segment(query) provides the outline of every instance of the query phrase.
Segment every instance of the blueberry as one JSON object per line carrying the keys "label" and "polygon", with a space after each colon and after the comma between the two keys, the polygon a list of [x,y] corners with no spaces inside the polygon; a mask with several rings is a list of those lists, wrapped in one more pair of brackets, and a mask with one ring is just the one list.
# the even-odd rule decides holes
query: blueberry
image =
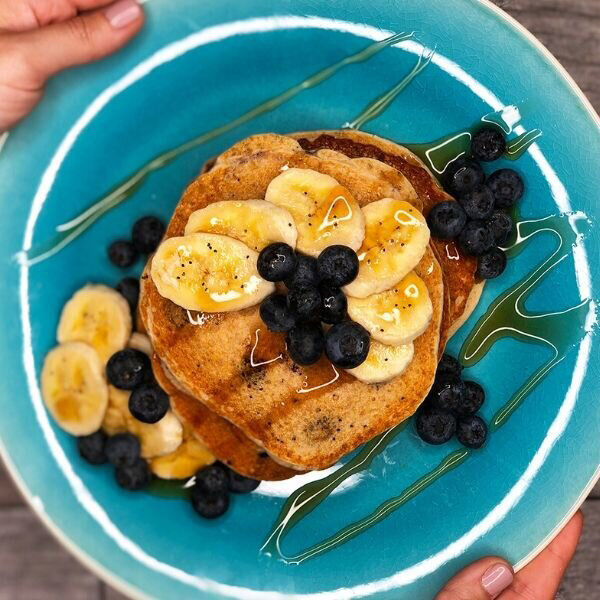
{"label": "blueberry", "polygon": [[482,387],[478,383],[471,381],[464,381],[465,389],[465,394],[463,400],[456,409],[456,413],[461,416],[469,416],[474,414],[480,409],[484,402],[485,398],[485,393]]}
{"label": "blueberry", "polygon": [[80,437],[77,438],[77,446],[80,456],[89,463],[95,465],[104,464],[108,460],[105,452],[106,436],[103,431],[99,430],[92,434]]}
{"label": "blueberry", "polygon": [[437,379],[433,387],[430,395],[433,405],[438,408],[454,412],[462,403],[466,394],[466,389],[465,385],[461,379],[447,376]]}
{"label": "blueberry", "polygon": [[122,268],[126,268],[132,266],[138,258],[138,253],[137,251],[131,242],[124,240],[117,240],[110,245],[108,249],[108,256],[110,261],[116,266]]}
{"label": "blueberry", "polygon": [[350,321],[345,321],[335,325],[327,332],[325,339],[325,350],[329,359],[334,365],[345,369],[349,369],[357,367],[364,362],[368,355],[370,344],[370,336],[366,329],[357,323]]}
{"label": "blueberry", "polygon": [[212,494],[223,493],[227,491],[229,487],[229,479],[228,470],[222,463],[216,462],[201,469],[196,473],[195,480],[196,480],[195,487],[202,491],[203,493]]}
{"label": "blueberry", "polygon": [[162,239],[166,229],[163,221],[156,217],[152,216],[145,216],[136,221],[132,229],[132,241],[137,251],[143,254],[149,254],[155,251]]}
{"label": "blueberry", "polygon": [[106,455],[109,460],[115,467],[132,465],[140,458],[140,443],[137,437],[129,433],[122,433],[112,436],[107,440],[105,448]]}
{"label": "blueberry", "polygon": [[319,291],[315,286],[300,285],[289,290],[287,297],[287,305],[290,312],[299,320],[318,320],[321,307],[321,296]]}
{"label": "blueberry", "polygon": [[152,476],[147,462],[141,458],[137,458],[132,464],[119,466],[115,470],[115,477],[118,485],[123,488],[130,491],[137,491],[143,489],[150,483]]}
{"label": "blueberry", "polygon": [[428,224],[432,234],[436,237],[444,239],[452,239],[457,237],[461,232],[465,226],[467,221],[467,216],[464,209],[458,202],[452,201],[445,201],[437,204],[430,210],[427,219]]}
{"label": "blueberry", "polygon": [[443,375],[447,376],[460,377],[462,371],[462,367],[458,360],[452,356],[445,353],[440,360],[437,368],[436,375]]}
{"label": "blueberry", "polygon": [[257,263],[258,271],[262,278],[268,281],[275,282],[282,281],[292,275],[296,269],[297,261],[294,251],[290,246],[284,243],[279,242],[268,245],[260,252]]}
{"label": "blueberry", "polygon": [[295,318],[288,307],[286,297],[280,294],[272,294],[263,300],[260,306],[259,312],[262,320],[270,331],[277,332],[287,332],[295,325]]}
{"label": "blueberry", "polygon": [[490,250],[494,244],[494,238],[491,229],[484,221],[475,220],[469,221],[458,238],[459,247],[468,255],[479,256]]}
{"label": "blueberry", "polygon": [[227,493],[208,494],[195,487],[192,490],[191,498],[192,506],[197,513],[204,518],[213,519],[222,516],[227,510],[229,506],[229,497]]}
{"label": "blueberry", "polygon": [[507,258],[505,253],[499,248],[493,248],[480,256],[479,255],[477,269],[475,274],[477,278],[484,280],[492,279],[497,277],[502,274],[506,267],[507,263]]}
{"label": "blueberry", "polygon": [[479,416],[468,416],[468,417],[459,418],[456,430],[456,434],[459,442],[463,445],[470,448],[480,448],[485,442],[487,435],[487,425]]}
{"label": "blueberry", "polygon": [[260,485],[260,481],[243,476],[230,469],[228,473],[229,477],[229,490],[234,493],[238,493],[243,494],[252,492]]}
{"label": "blueberry", "polygon": [[302,323],[291,329],[286,338],[288,352],[293,361],[300,365],[308,365],[316,363],[322,355],[325,343],[323,332],[321,325],[316,323]]}
{"label": "blueberry", "polygon": [[459,197],[459,201],[470,219],[487,219],[492,215],[494,207],[494,197],[490,189],[485,184],[481,184]]}
{"label": "blueberry", "polygon": [[502,210],[495,210],[488,221],[488,225],[492,231],[496,245],[505,245],[509,240],[513,231],[513,220],[507,213]]}
{"label": "blueberry", "polygon": [[290,289],[301,284],[308,285],[317,285],[319,278],[317,264],[317,259],[315,258],[300,254],[296,254],[297,264],[294,273],[284,280],[285,285]]}
{"label": "blueberry", "polygon": [[138,303],[140,291],[140,285],[139,280],[133,277],[125,277],[119,282],[115,288],[127,301],[133,314],[135,315]]}
{"label": "blueberry", "polygon": [[419,436],[424,442],[435,445],[440,445],[450,440],[455,433],[457,424],[454,415],[449,411],[437,408],[426,408],[417,412],[416,421],[416,429]]}
{"label": "blueberry", "polygon": [[471,147],[471,151],[474,157],[482,161],[491,162],[500,158],[506,152],[506,139],[502,132],[496,128],[486,127],[477,132],[472,138]]}
{"label": "blueberry", "polygon": [[106,368],[106,372],[109,383],[120,389],[128,390],[132,390],[152,377],[151,363],[149,357],[144,353],[138,350],[130,348],[127,348],[112,355],[107,364]]}
{"label": "blueberry", "polygon": [[495,204],[497,208],[504,209],[512,207],[522,196],[524,192],[524,182],[520,175],[515,171],[511,169],[502,169],[491,174],[487,180],[487,184],[493,193],[495,200]]}
{"label": "blueberry", "polygon": [[358,273],[359,267],[359,261],[355,251],[346,246],[340,245],[332,245],[323,250],[317,259],[318,271],[320,279],[334,286],[340,287],[349,283],[354,280]]}
{"label": "blueberry", "polygon": [[320,285],[320,293],[322,302],[320,310],[320,316],[322,321],[328,324],[335,324],[344,320],[347,310],[347,298],[341,289],[337,287],[333,287],[326,283]]}
{"label": "blueberry", "polygon": [[466,157],[461,157],[450,164],[444,175],[445,185],[450,193],[457,196],[469,191],[478,185],[483,183],[485,179],[485,175],[480,164],[474,160]]}
{"label": "blueberry", "polygon": [[129,410],[133,417],[144,423],[151,424],[158,422],[164,417],[168,410],[170,405],[168,395],[154,382],[149,382],[141,385],[134,389],[129,399]]}

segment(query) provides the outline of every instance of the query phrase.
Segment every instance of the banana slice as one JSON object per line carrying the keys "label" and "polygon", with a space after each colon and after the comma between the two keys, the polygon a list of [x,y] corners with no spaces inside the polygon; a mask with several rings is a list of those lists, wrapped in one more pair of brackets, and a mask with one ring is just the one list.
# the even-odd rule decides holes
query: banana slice
{"label": "banana slice", "polygon": [[358,254],[360,265],[358,277],[344,288],[347,295],[362,298],[390,289],[405,277],[420,261],[428,245],[430,234],[424,217],[416,208],[406,201],[389,198],[385,198],[367,205],[363,209],[366,221],[366,235]]}
{"label": "banana slice", "polygon": [[373,339],[390,346],[399,346],[410,342],[419,336],[426,330],[433,315],[433,309],[428,290],[423,280],[412,271],[400,282],[389,290],[363,298],[348,298],[348,313],[352,320],[356,321],[368,330]]}
{"label": "banana slice", "polygon": [[216,202],[191,214],[185,229],[185,235],[201,232],[226,235],[242,242],[257,252],[273,242],[284,242],[293,248],[296,246],[297,232],[292,215],[286,210],[263,200],[248,200],[244,201],[226,201]]}
{"label": "banana slice", "polygon": [[49,352],[45,360],[41,376],[42,393],[46,406],[60,427],[69,433],[76,436],[88,435],[98,430],[101,426],[108,402],[108,388],[104,378],[103,366],[94,348],[82,342],[70,342],[59,345]]}
{"label": "banana slice", "polygon": [[240,310],[257,304],[276,289],[274,284],[264,280],[258,275],[257,266],[258,254],[239,241],[222,235],[203,233],[197,233],[168,239],[161,244],[152,260],[151,269],[151,276],[160,294],[185,309],[203,312],[227,312]]}
{"label": "banana slice", "polygon": [[78,341],[87,343],[96,350],[102,362],[106,363],[113,354],[125,347],[131,334],[132,324],[130,309],[126,300],[115,290],[104,285],[87,285],[74,294],[64,307],[60,319],[57,332],[57,338],[60,343]]}
{"label": "banana slice", "polygon": [[162,419],[156,423],[152,424],[146,424],[138,421],[130,415],[127,420],[128,431],[134,435],[139,439],[141,447],[141,456],[147,459],[162,456],[174,452],[181,444],[183,440],[183,428],[181,423],[172,411],[168,411]]}
{"label": "banana slice", "polygon": [[138,332],[133,332],[130,339],[129,338],[128,347],[138,350],[146,354],[151,357],[153,353],[153,350],[151,342],[148,336],[142,333]]}
{"label": "banana slice", "polygon": [[128,431],[127,419],[129,415],[128,405],[130,393],[129,391],[121,390],[109,384],[108,389],[108,404],[102,424],[102,429],[106,434],[111,436],[120,433],[124,433]]}
{"label": "banana slice", "polygon": [[201,468],[214,462],[215,458],[205,446],[188,432],[184,432],[184,442],[173,452],[164,456],[153,458],[150,462],[150,468],[155,475],[163,479],[183,479],[191,477]]}
{"label": "banana slice", "polygon": [[310,256],[317,257],[323,249],[330,245],[339,244],[358,250],[363,242],[365,231],[365,221],[361,209],[349,191],[338,183],[334,178],[310,169],[290,168],[272,180],[266,191],[265,200],[288,210],[294,218],[298,232],[297,250]]}
{"label": "banana slice", "polygon": [[382,383],[388,381],[401,374],[406,369],[413,359],[414,351],[414,347],[412,342],[401,346],[388,346],[376,341],[372,340],[370,346],[369,353],[365,361],[356,368],[347,371],[361,381],[368,384]]}

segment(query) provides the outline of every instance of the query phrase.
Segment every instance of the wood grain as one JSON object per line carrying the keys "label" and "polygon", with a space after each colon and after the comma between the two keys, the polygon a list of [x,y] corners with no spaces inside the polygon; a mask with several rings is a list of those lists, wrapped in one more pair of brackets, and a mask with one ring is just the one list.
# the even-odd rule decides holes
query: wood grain
{"label": "wood grain", "polygon": [[[0,600],[123,600],[124,596],[102,584],[63,549],[24,506],[22,500],[5,471],[0,464]],[[502,7],[524,25],[545,44],[569,72],[587,95],[596,110],[600,109],[600,0],[499,0],[495,3]],[[565,577],[559,596],[560,600],[593,600],[600,597],[600,484],[597,484],[583,508],[586,520],[582,539],[574,559]]]}
{"label": "wood grain", "polygon": [[102,588],[97,578],[83,567],[55,541],[32,513],[23,506],[0,509],[0,600],[87,600],[99,598]]}
{"label": "wood grain", "polygon": [[600,109],[600,0],[497,0],[496,4],[504,9],[534,34],[554,55],[576,81],[597,111]]}

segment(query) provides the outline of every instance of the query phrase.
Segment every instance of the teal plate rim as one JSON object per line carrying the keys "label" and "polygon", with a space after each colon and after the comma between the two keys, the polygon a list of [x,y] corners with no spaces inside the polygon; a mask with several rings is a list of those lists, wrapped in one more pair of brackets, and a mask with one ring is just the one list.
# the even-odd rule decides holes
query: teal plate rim
{"label": "teal plate rim", "polygon": [[[16,483],[23,497],[40,519],[57,539],[86,566],[114,587],[133,597],[146,598],[145,594],[104,568],[102,564],[84,552],[73,542],[69,539],[44,511],[39,499],[31,495],[12,462],[2,441],[0,439],[0,453],[10,474]],[[593,121],[600,127],[600,118],[588,100],[572,78],[552,54],[526,29],[512,17],[488,0],[475,0],[486,7],[509,25],[529,43],[531,47],[550,63],[576,95]],[[600,464],[579,497],[561,521],[536,548],[514,566],[518,571],[534,558],[555,536],[581,505],[600,476]],[[72,470],[72,466],[66,461],[60,466],[66,473]],[[85,488],[77,489],[71,480],[71,484],[76,494],[89,493]],[[32,359],[28,375],[36,379],[34,366]],[[35,210],[34,205],[28,221],[29,235],[34,231],[29,227],[29,223],[35,223],[31,216]],[[270,592],[257,592],[262,598],[268,597]],[[324,597],[329,594],[326,592],[315,596]],[[91,494],[88,501],[96,503]],[[3,144],[3,139],[0,135],[0,150]]]}

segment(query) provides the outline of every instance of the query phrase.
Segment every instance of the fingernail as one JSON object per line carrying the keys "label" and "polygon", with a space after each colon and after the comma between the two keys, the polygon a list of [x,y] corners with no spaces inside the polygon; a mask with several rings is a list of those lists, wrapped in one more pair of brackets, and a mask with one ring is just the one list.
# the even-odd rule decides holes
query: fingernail
{"label": "fingernail", "polygon": [[123,28],[139,18],[142,11],[140,6],[136,0],[120,0],[106,9],[105,8],[104,14],[112,27],[116,29]]}
{"label": "fingernail", "polygon": [[481,581],[483,587],[492,598],[495,598],[511,584],[513,580],[513,573],[509,567],[502,563],[496,563],[487,569],[483,575]]}

